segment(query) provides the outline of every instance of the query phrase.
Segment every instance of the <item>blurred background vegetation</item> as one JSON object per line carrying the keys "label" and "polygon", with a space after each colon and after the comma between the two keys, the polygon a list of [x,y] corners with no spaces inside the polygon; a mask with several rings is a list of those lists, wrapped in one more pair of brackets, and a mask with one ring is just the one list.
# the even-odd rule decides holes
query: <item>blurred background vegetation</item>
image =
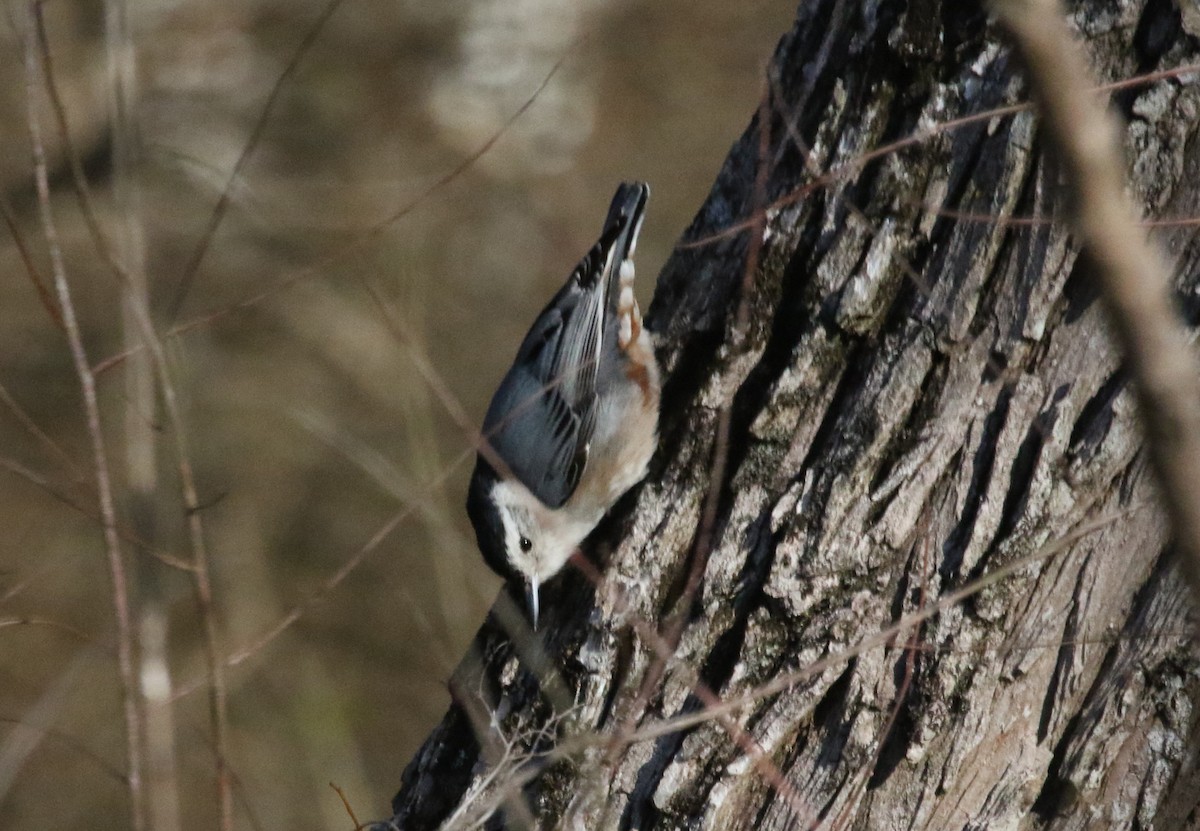
{"label": "blurred background vegetation", "polygon": [[[312,0],[158,0],[129,4],[129,38],[105,44],[105,3],[52,0],[43,6],[54,71],[101,225],[114,240],[142,239],[152,312],[159,330],[203,320],[166,342],[198,484],[222,649],[228,657],[254,644],[404,510],[411,512],[345,580],[310,606],[283,634],[229,669],[230,755],[241,827],[345,828],[349,821],[328,782],[340,785],[362,819],[384,815],[401,770],[447,705],[445,682],[499,586],[479,557],[461,506],[469,465],[468,441],[419,373],[413,354],[422,354],[476,422],[532,318],[593,241],[617,181],[646,178],[654,191],[638,257],[643,305],[674,240],[701,202],[727,149],[756,109],[763,67],[793,12],[793,0],[441,0],[345,0],[300,52],[326,4]],[[0,828],[124,827],[129,817],[121,771],[125,755],[110,587],[80,389],[67,345],[7,231],[0,240],[0,765]],[[178,781],[155,827],[212,828],[217,815],[207,699],[187,686],[206,675],[190,576],[163,559],[191,557],[168,422],[130,386],[127,360],[99,373],[98,392],[130,570],[142,602],[162,607],[172,690],[167,758],[154,761],[151,776]],[[90,362],[96,367],[125,349],[119,283],[87,233],[55,120],[40,87],[33,89],[50,164],[53,206]],[[0,39],[0,188],[44,284],[52,274],[34,186],[24,50],[31,19],[25,2],[5,0]],[[130,122],[131,165],[113,167],[113,57],[137,68]],[[188,285],[183,279],[219,198],[265,112],[261,135],[228,190],[229,206]],[[134,523],[129,471],[148,446],[157,473],[147,521]],[[421,197],[499,133],[500,137],[468,169]],[[272,87],[299,54],[269,111]]]}

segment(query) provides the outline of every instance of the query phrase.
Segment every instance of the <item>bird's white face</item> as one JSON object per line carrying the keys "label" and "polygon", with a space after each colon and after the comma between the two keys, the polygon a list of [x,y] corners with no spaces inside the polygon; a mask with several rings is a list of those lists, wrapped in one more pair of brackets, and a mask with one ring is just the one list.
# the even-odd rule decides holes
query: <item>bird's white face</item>
{"label": "bird's white face", "polygon": [[575,550],[595,525],[598,518],[576,518],[569,504],[557,510],[548,508],[521,484],[512,482],[499,482],[492,489],[492,498],[496,504],[504,531],[505,553],[511,567],[525,578],[535,622],[538,590],[542,584],[559,572]]}
{"label": "bird's white face", "polygon": [[578,528],[579,523],[572,521],[568,508],[553,510],[546,507],[522,485],[502,481],[493,488],[493,494],[502,522],[506,555],[513,568],[529,580],[546,581],[560,570],[591,528]]}

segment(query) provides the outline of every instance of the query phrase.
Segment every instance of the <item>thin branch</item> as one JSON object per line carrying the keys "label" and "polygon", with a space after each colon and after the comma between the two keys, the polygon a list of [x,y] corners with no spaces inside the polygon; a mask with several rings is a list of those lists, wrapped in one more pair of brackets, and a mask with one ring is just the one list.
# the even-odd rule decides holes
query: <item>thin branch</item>
{"label": "thin branch", "polygon": [[[61,503],[94,521],[101,522],[102,518],[98,511],[58,488],[46,478],[12,459],[0,457],[0,469],[5,470],[37,487]],[[192,572],[195,566],[176,556],[156,548],[149,542],[119,523],[118,528],[120,539],[168,566],[186,572]],[[94,498],[94,492],[87,495]]]}
{"label": "thin branch", "polygon": [[[511,117],[474,152],[424,190],[416,197],[338,250],[313,262],[256,295],[173,326],[164,334],[164,338],[174,338],[260,304],[297,283],[312,277],[328,266],[367,244],[420,205],[422,201],[450,183],[485,154],[533,103],[557,72],[570,53],[586,39],[586,35],[570,46],[531,95]],[[1027,111],[1033,105],[1023,103],[995,109],[934,125],[834,168],[808,184],[776,200],[760,211],[766,215],[801,200],[815,190],[851,176],[860,167],[882,156],[922,143],[943,133],[976,123]],[[1200,71],[1200,63],[1138,76],[1098,87],[1097,92],[1112,92]],[[676,249],[698,248],[738,234],[762,220],[758,217],[750,217],[704,237],[677,244]],[[132,352],[125,350],[102,359],[93,368],[95,375],[101,375],[128,359]]]}
{"label": "thin branch", "polygon": [[[149,306],[149,284],[146,265],[146,235],[140,174],[143,137],[138,116],[138,53],[133,34],[137,4],[132,0],[105,0],[104,39],[108,72],[108,97],[111,144],[111,196],[117,217],[115,223],[116,254],[124,269],[126,289],[121,298],[121,335],[127,347],[142,343],[136,306]],[[175,714],[168,700],[172,682],[170,667],[170,619],[163,585],[146,559],[138,557],[133,563],[139,568],[140,601],[138,608],[139,672],[146,729],[146,800],[148,821],[155,831],[179,831],[181,826],[180,791],[176,753]],[[157,401],[152,359],[144,353],[126,366],[124,408],[126,507],[133,531],[153,552],[158,536],[160,432],[155,423]]]}
{"label": "thin branch", "polygon": [[87,645],[102,649],[111,653],[111,648],[98,642],[89,634],[71,625],[50,619],[31,617],[15,617],[13,618],[0,618],[0,629],[14,627],[27,626],[37,628],[46,628],[61,632]]}
{"label": "thin branch", "polygon": [[[144,298],[134,291],[129,274],[116,257],[98,222],[80,159],[72,144],[65,106],[57,86],[41,4],[35,0],[31,6],[37,49],[30,47],[29,62],[40,56],[45,86],[68,160],[79,205],[93,241],[104,262],[122,284],[131,318],[137,327],[144,347],[149,350],[173,436],[193,559],[192,580],[202,626],[204,649],[208,668],[210,709],[216,753],[216,776],[223,830],[232,827],[232,794],[227,759],[227,691],[214,611],[206,542],[204,538],[199,500],[190,461],[183,421],[165,352],[152,322]],[[85,366],[94,401],[94,374]],[[49,213],[47,185],[44,212]],[[141,791],[140,772],[136,780]],[[112,533],[116,540],[115,518]]]}
{"label": "thin branch", "polygon": [[[173,338],[207,325],[230,315],[256,306],[299,282],[308,279],[383,235],[394,224],[405,217],[436,193],[454,181],[488,152],[511,127],[533,104],[572,54],[588,38],[585,34],[569,45],[531,94],[512,114],[505,122],[474,151],[419,192],[416,196],[336,250],[312,262],[255,295],[174,326],[165,333],[164,337]],[[127,350],[101,360],[94,368],[95,375],[100,375],[125,361],[133,352]]]}
{"label": "thin branch", "polygon": [[1181,317],[1172,304],[1170,273],[1159,250],[1137,226],[1138,212],[1127,195],[1118,120],[1090,91],[1094,86],[1082,51],[1069,29],[1056,0],[997,0],[994,5],[1004,26],[1010,31],[1028,68],[1049,141],[1061,159],[1073,205],[1073,229],[1091,261],[1139,395],[1151,458],[1162,487],[1162,495],[1193,591],[1200,598],[1200,379]]}
{"label": "thin branch", "polygon": [[352,831],[358,831],[365,827],[358,819],[343,789],[331,781],[328,786],[333,789],[340,799],[346,812],[352,823]]}
{"label": "thin branch", "polygon": [[[928,203],[921,203],[921,208],[926,214],[962,222],[968,222],[992,225],[1000,227],[1037,228],[1052,225],[1056,220],[1049,216],[1003,216],[944,208]],[[1200,226],[1200,217],[1162,217],[1154,219],[1143,219],[1137,222],[1138,226],[1144,228],[1183,228]]]}
{"label": "thin branch", "polygon": [[[736,235],[755,226],[761,219],[758,214],[767,215],[800,201],[819,189],[849,178],[871,162],[969,125],[1013,115],[1033,109],[1033,102],[1022,102],[938,123],[834,166],[816,178],[771,202],[754,214],[703,237],[678,244],[676,248],[682,250],[702,247]],[[1150,73],[1108,84],[1086,88],[1083,93],[1104,94],[1144,85],[1165,79],[1200,72],[1200,64],[1189,64],[1177,68]]]}
{"label": "thin branch", "polygon": [[102,770],[116,781],[127,784],[128,778],[125,773],[98,753],[85,745],[82,741],[56,728],[32,724],[25,719],[0,714],[0,723],[8,724],[39,732],[44,736],[64,745],[77,755],[90,759]]}
{"label": "thin branch", "polygon": [[18,222],[7,200],[0,193],[0,212],[12,238],[29,279],[44,309],[56,327],[61,330],[65,329],[61,314],[54,302],[51,289],[47,285],[36,266]]}
{"label": "thin branch", "polygon": [[55,457],[58,461],[75,479],[82,480],[84,476],[80,469],[61,446],[57,443],[44,431],[37,424],[19,404],[3,384],[0,384],[0,400],[13,414],[25,429]]}
{"label": "thin branch", "polygon": [[239,155],[205,227],[183,271],[167,313],[168,323],[176,319],[189,292],[196,274],[216,232],[228,209],[234,187],[251,155],[260,142],[269,118],[286,83],[295,73],[300,62],[316,41],[328,21],[342,4],[343,0],[330,0],[310,27],[277,78]]}
{"label": "thin branch", "polygon": [[[118,664],[121,682],[128,771],[127,788],[130,801],[131,825],[134,831],[144,831],[146,826],[142,781],[143,726],[134,661],[135,644],[130,612],[127,575],[119,538],[107,452],[102,429],[94,377],[90,367],[72,300],[63,256],[51,207],[45,149],[37,113],[36,97],[40,72],[37,44],[33,35],[27,34],[24,39],[28,123],[33,149],[35,178],[42,229],[49,252],[54,284],[72,359],[82,392],[88,435],[90,440],[116,619]],[[34,1],[30,6],[32,21],[40,21],[40,6]]]}
{"label": "thin branch", "polygon": [[[232,669],[266,648],[295,623],[313,606],[335,589],[404,522],[418,510],[413,506],[405,506],[394,514],[340,567],[318,587],[281,617],[276,623],[248,645],[230,653],[222,664],[222,669]],[[178,700],[191,694],[204,684],[205,678],[201,677],[179,685],[173,695],[172,700]],[[441,479],[446,480],[467,456],[464,452],[457,462],[451,464]]]}

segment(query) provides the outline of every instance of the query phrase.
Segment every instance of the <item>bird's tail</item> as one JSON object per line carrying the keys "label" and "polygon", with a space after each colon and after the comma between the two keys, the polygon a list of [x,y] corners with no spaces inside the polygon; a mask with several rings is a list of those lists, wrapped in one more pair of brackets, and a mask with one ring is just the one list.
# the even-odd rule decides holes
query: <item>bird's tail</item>
{"label": "bird's tail", "polygon": [[609,209],[599,244],[606,256],[603,280],[607,283],[607,294],[611,301],[615,301],[619,293],[618,283],[622,264],[633,257],[649,194],[649,186],[643,182],[626,182],[619,184]]}

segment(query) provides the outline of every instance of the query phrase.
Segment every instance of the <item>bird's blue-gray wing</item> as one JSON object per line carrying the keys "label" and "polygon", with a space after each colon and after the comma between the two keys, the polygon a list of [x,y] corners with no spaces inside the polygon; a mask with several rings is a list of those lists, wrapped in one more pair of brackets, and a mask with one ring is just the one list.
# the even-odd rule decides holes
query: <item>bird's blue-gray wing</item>
{"label": "bird's blue-gray wing", "polygon": [[647,191],[644,185],[622,185],[615,196],[602,235],[536,321],[521,346],[513,366],[494,397],[484,423],[484,437],[526,487],[547,506],[560,507],[572,495],[584,468],[595,425],[598,369],[604,353],[606,328],[614,309],[618,270],[636,240]]}
{"label": "bird's blue-gray wing", "polygon": [[575,489],[586,460],[587,443],[590,438],[592,408],[575,405],[564,396],[561,387],[550,383],[530,365],[518,362],[508,373],[496,393],[484,422],[484,438],[517,478],[543,503],[551,507],[559,507],[567,501]]}

